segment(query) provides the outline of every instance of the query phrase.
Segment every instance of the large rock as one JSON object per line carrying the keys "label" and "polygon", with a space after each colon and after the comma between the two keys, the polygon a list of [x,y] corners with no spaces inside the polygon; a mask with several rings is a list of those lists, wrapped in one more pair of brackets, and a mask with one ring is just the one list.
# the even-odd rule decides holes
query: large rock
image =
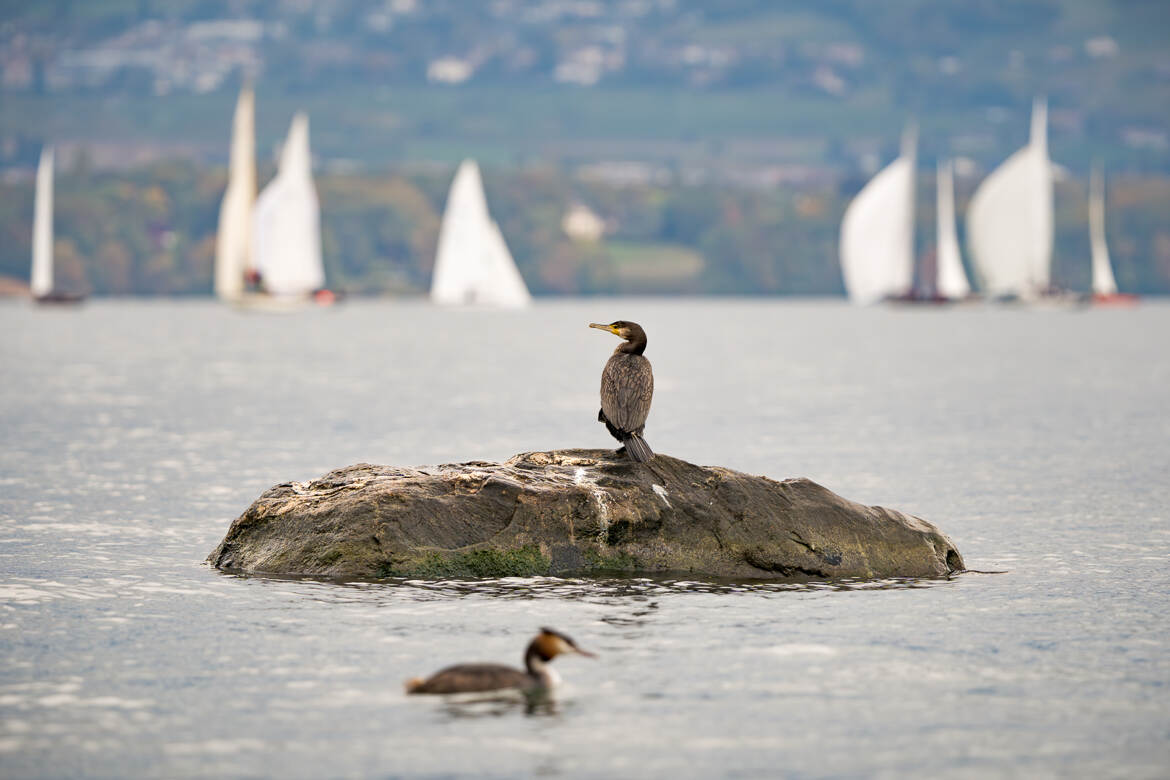
{"label": "large rock", "polygon": [[701,467],[661,454],[648,464],[636,464],[607,450],[564,450],[519,454],[503,464],[478,461],[413,469],[360,464],[336,470],[308,483],[284,483],[267,490],[233,524],[208,561],[224,570],[292,575],[429,578],[583,573],[587,572],[676,573],[702,577],[783,580],[943,576],[963,568],[963,560],[951,541],[930,523],[897,511],[853,503],[806,479],[772,480],[717,467]]}

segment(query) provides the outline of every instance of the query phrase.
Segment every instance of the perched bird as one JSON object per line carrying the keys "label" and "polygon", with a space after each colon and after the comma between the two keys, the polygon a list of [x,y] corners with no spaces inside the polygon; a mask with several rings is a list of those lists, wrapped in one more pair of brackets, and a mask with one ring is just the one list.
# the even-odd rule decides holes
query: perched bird
{"label": "perched bird", "polygon": [[636,322],[618,321],[606,325],[592,322],[589,327],[608,331],[624,339],[605,365],[601,380],[601,408],[597,418],[623,446],[620,450],[637,462],[647,462],[655,455],[642,436],[653,396],[653,375],[650,362],[642,355],[648,342],[644,331]]}
{"label": "perched bird", "polygon": [[498,664],[461,664],[446,668],[426,679],[416,678],[406,681],[406,693],[411,694],[445,694],[494,691],[504,689],[517,689],[526,694],[542,693],[554,685],[557,680],[554,672],[546,665],[557,656],[563,654],[577,654],[592,658],[597,656],[579,648],[571,638],[550,628],[541,628],[539,633],[528,645],[524,657],[525,671]]}

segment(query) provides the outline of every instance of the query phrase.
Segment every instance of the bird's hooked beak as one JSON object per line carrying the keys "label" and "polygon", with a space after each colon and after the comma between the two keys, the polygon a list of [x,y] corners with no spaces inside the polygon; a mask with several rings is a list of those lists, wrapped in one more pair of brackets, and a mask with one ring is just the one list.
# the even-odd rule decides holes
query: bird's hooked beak
{"label": "bird's hooked beak", "polygon": [[606,331],[616,335],[621,335],[616,327],[608,324],[590,323],[589,327]]}

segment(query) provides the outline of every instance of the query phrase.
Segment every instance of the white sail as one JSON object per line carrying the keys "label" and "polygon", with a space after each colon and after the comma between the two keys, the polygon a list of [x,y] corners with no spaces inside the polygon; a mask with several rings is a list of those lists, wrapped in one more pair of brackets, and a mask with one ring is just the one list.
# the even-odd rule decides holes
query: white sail
{"label": "white sail", "polygon": [[36,180],[30,285],[31,294],[35,297],[39,297],[49,294],[53,287],[53,197],[54,151],[50,145],[42,149],[37,171]]}
{"label": "white sail", "polygon": [[265,291],[278,296],[300,296],[322,288],[325,280],[321,249],[319,204],[312,177],[308,117],[300,111],[294,117],[282,151],[277,174],[256,199],[252,223],[252,259]]}
{"label": "white sail", "polygon": [[490,217],[478,165],[472,160],[465,160],[461,164],[451,185],[440,230],[430,297],[434,302],[449,305],[470,304],[514,308],[529,305],[531,297],[497,225]]}
{"label": "white sail", "polygon": [[223,300],[239,299],[244,289],[244,274],[250,266],[252,212],[256,196],[255,137],[254,122],[254,95],[250,88],[244,87],[239,95],[233,119],[228,183],[221,206],[217,236],[214,284],[216,295]]}
{"label": "white sail", "polygon": [[485,276],[477,297],[480,302],[488,305],[504,307],[519,307],[528,305],[531,301],[531,296],[508,248],[497,223],[493,220],[490,225],[489,240],[486,249]]}
{"label": "white sail", "polygon": [[1118,290],[1112,267],[1105,236],[1105,223],[1104,180],[1103,171],[1099,165],[1093,165],[1090,176],[1089,205],[1089,218],[1092,272],[1092,293],[1103,296],[1116,295]]}
{"label": "white sail", "polygon": [[937,172],[937,259],[936,295],[948,299],[961,299],[970,295],[970,286],[962,264],[956,229],[954,206],[953,164],[949,161],[939,161]]}
{"label": "white sail", "polygon": [[452,304],[463,303],[471,289],[478,282],[481,275],[478,248],[483,245],[483,226],[490,222],[478,167],[473,161],[465,160],[458,169],[450,188],[439,234],[431,291],[431,299],[437,303]]}
{"label": "white sail", "polygon": [[1047,149],[1046,102],[1038,97],[1034,103],[1029,143],[1011,156],[985,179],[973,196],[967,214],[968,238],[972,260],[983,287],[989,294],[1031,297],[1041,294],[1049,288],[1053,233],[1053,194],[1052,171]]}
{"label": "white sail", "polygon": [[916,162],[916,129],[912,124],[904,132],[899,156],[867,183],[847,207],[841,227],[840,246],[840,260],[846,289],[852,302],[863,304],[910,293],[913,285],[915,180]]}

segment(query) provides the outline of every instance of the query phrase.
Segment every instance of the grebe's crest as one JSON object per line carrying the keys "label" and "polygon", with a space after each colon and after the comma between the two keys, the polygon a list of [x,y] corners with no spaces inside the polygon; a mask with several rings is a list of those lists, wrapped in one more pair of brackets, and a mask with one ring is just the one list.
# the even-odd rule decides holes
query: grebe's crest
{"label": "grebe's crest", "polygon": [[536,650],[543,660],[548,661],[562,654],[578,654],[590,657],[596,657],[591,653],[583,650],[577,646],[573,639],[562,633],[550,628],[542,627],[539,634],[533,642]]}

